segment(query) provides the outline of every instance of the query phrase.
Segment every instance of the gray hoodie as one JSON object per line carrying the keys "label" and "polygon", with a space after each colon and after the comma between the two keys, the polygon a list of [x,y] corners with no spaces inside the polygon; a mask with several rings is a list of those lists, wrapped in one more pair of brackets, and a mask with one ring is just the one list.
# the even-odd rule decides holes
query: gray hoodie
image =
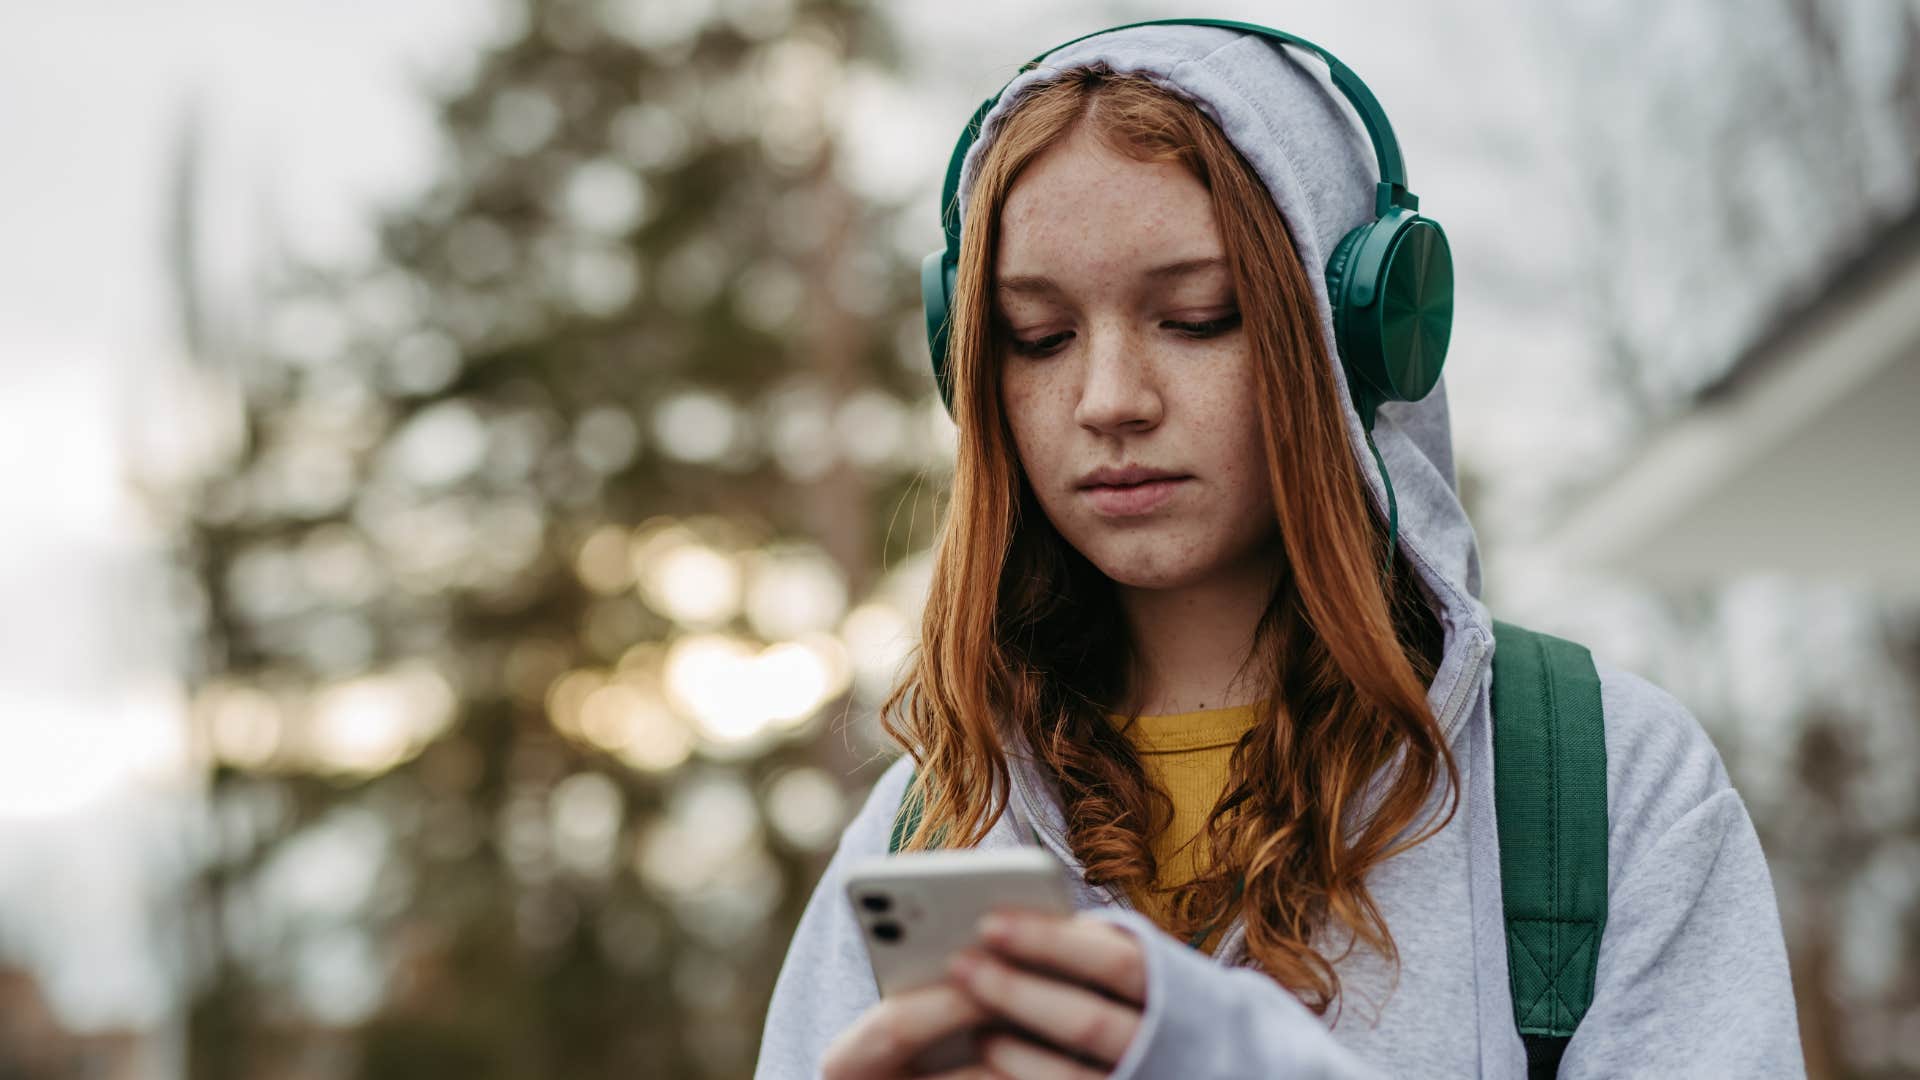
{"label": "gray hoodie", "polygon": [[[1373,952],[1358,948],[1339,964],[1346,1005],[1323,1020],[1253,965],[1237,917],[1211,955],[1192,950],[1132,907],[1124,893],[1088,885],[1066,839],[1059,795],[1023,745],[1009,748],[1010,806],[980,847],[1042,842],[1070,868],[1077,907],[1136,933],[1144,948],[1148,987],[1141,1027],[1113,1076],[1195,1079],[1307,1076],[1525,1076],[1526,1060],[1510,999],[1494,811],[1490,710],[1492,627],[1482,601],[1475,533],[1457,497],[1444,378],[1425,400],[1381,407],[1374,434],[1398,498],[1399,546],[1423,581],[1444,630],[1444,653],[1428,697],[1461,769],[1461,806],[1444,831],[1376,868],[1367,882],[1400,952],[1399,977]],[[1599,954],[1594,1003],[1565,1050],[1561,1077],[1804,1075],[1786,955],[1768,868],[1744,804],[1700,724],[1674,696],[1596,656],[1606,725],[1609,796],[1608,919]],[[1116,71],[1139,72],[1201,105],[1258,172],[1289,226],[1304,266],[1322,268],[1339,237],[1371,217],[1377,165],[1360,127],[1318,62],[1253,36],[1213,27],[1155,26],[1112,31],[1055,51],[1042,67],[1015,77],[987,118],[962,174],[962,208],[981,153],[1010,104],[1052,68],[1103,60]],[[826,1045],[876,1000],[876,986],[840,877],[849,860],[885,851],[911,762],[902,756],[880,777],[842,837],[798,924],[766,1017],[756,1077],[771,1080],[816,1076]],[[1341,394],[1350,444],[1384,520],[1386,492],[1350,401]],[[1322,274],[1309,273],[1329,358],[1335,337]]]}

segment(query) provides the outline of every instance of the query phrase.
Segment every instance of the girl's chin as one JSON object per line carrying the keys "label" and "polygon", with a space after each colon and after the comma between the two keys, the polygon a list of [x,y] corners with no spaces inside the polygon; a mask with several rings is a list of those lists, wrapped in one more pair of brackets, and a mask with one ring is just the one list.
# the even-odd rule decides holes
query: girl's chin
{"label": "girl's chin", "polygon": [[1145,529],[1126,535],[1095,535],[1087,545],[1075,545],[1093,566],[1117,585],[1133,588],[1160,590],[1184,588],[1209,582],[1253,576],[1274,559],[1283,557],[1276,538],[1271,551],[1264,547],[1244,552],[1232,539],[1209,536],[1190,529],[1176,536],[1160,529]]}
{"label": "girl's chin", "polygon": [[1183,561],[1168,562],[1164,549],[1152,553],[1156,558],[1138,557],[1129,558],[1127,554],[1119,553],[1090,557],[1089,561],[1117,585],[1143,589],[1166,589],[1182,587],[1205,577],[1207,568]]}

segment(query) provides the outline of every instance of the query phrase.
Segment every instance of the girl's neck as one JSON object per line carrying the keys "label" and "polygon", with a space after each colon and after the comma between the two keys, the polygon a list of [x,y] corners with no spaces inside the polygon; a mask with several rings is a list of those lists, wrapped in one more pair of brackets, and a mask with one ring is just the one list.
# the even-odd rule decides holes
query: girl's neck
{"label": "girl's neck", "polygon": [[1277,577],[1273,562],[1265,561],[1179,589],[1119,588],[1119,599],[1135,645],[1136,663],[1129,703],[1142,715],[1162,715],[1257,703],[1269,695],[1272,672],[1246,663],[1255,630],[1266,607]]}

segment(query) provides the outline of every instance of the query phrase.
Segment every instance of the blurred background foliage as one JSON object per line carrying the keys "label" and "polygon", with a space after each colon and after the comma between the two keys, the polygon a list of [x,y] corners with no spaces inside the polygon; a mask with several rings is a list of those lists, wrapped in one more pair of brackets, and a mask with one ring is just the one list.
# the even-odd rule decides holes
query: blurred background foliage
{"label": "blurred background foliage", "polygon": [[447,164],[422,201],[384,216],[377,260],[363,267],[272,267],[254,334],[224,339],[201,318],[193,256],[194,129],[181,132],[175,265],[181,312],[226,461],[179,501],[177,595],[196,613],[190,718],[207,771],[203,858],[183,907],[191,984],[186,1066],[192,1076],[536,1077],[741,1076],[751,1072],[759,1017],[800,905],[843,820],[843,787],[874,767],[870,731],[829,733],[855,695],[879,694],[905,640],[914,572],[934,523],[911,489],[950,456],[950,428],[926,388],[915,268],[886,242],[897,208],[854,196],[838,172],[825,90],[846,66],[889,66],[893,47],[872,6],[840,0],[741,3],[709,16],[686,5],[543,0],[439,107]]}

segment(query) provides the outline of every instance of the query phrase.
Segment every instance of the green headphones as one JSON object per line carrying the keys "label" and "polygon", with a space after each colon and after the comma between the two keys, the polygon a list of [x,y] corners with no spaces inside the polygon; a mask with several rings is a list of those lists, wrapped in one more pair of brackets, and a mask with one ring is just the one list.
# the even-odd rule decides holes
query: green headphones
{"label": "green headphones", "polygon": [[[1438,223],[1417,213],[1418,198],[1407,189],[1403,161],[1389,122],[1372,93],[1354,73],[1324,49],[1294,35],[1259,25],[1229,20],[1172,18],[1130,23],[1083,35],[1048,50],[1021,67],[1031,71],[1050,53],[1091,36],[1136,26],[1189,24],[1217,26],[1256,34],[1310,51],[1328,63],[1333,83],[1355,107],[1371,140],[1379,165],[1374,220],[1349,231],[1333,250],[1325,271],[1339,354],[1354,403],[1370,441],[1376,407],[1387,401],[1418,401],[1427,395],[1440,377],[1452,321],[1453,277],[1449,245]],[[956,196],[962,165],[984,118],[1000,96],[999,91],[977,109],[963,131],[950,159],[941,199],[945,247],[924,257],[921,275],[922,295],[934,375],[944,403],[951,414],[952,390],[946,352],[950,304],[957,275],[960,223]]]}

